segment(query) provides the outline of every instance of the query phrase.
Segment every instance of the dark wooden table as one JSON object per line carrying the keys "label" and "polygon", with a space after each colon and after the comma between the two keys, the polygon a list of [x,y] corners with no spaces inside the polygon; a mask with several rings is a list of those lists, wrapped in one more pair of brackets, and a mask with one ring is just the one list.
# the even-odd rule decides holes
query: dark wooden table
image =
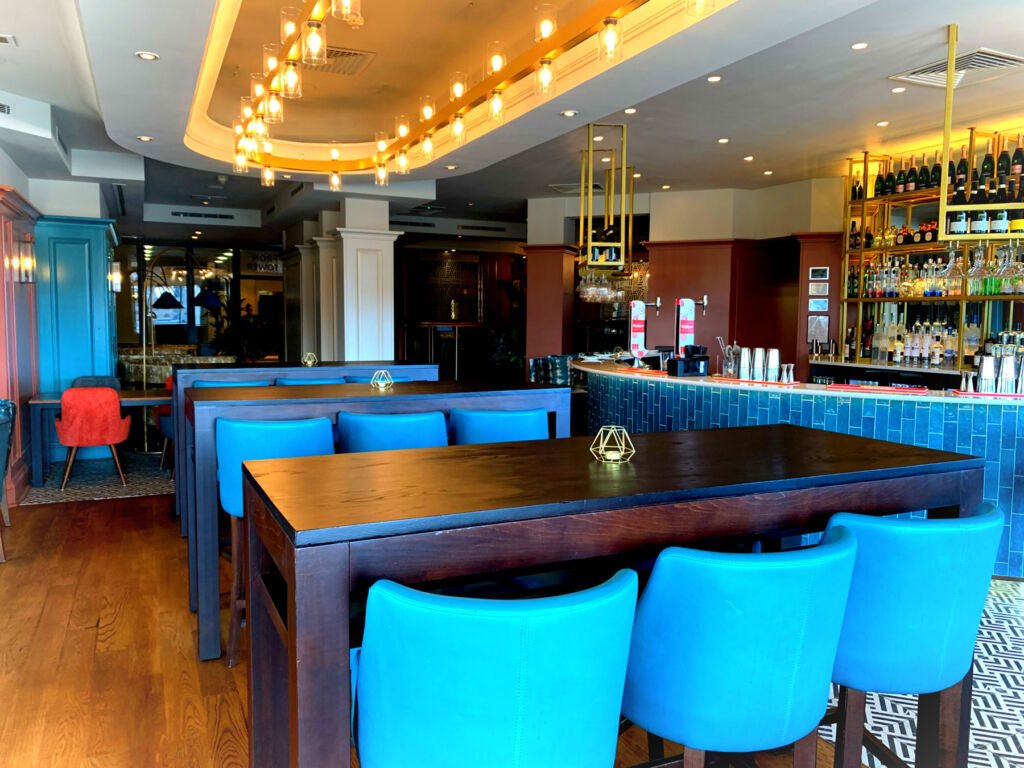
{"label": "dark wooden table", "polygon": [[[48,445],[44,443],[43,431],[48,419],[52,419],[60,409],[62,392],[38,393],[28,401],[31,436],[31,469],[30,484],[37,487],[43,484],[49,465]],[[167,405],[171,403],[171,393],[165,389],[129,390],[119,391],[121,407],[140,407],[154,405]]]}
{"label": "dark wooden table", "polygon": [[[275,380],[280,377],[299,378],[338,378],[347,375],[371,375],[378,370],[385,369],[393,375],[407,377],[415,381],[438,381],[438,366],[431,364],[409,363],[397,361],[343,361],[339,362],[322,362],[315,366],[303,366],[295,362],[288,363],[176,364],[172,366],[172,415],[175,433],[174,458],[176,467],[185,467],[188,460],[185,450],[185,439],[184,391],[197,379],[221,381],[236,381]],[[188,535],[188,514],[185,495],[176,493],[175,510],[180,517],[182,537]],[[196,610],[194,585],[191,591],[192,610]]]}
{"label": "dark wooden table", "polygon": [[548,411],[552,437],[568,437],[570,426],[570,390],[566,387],[527,383],[500,387],[462,383],[413,381],[395,383],[390,390],[379,390],[368,384],[323,385],[270,387],[194,388],[185,389],[185,463],[178,467],[179,493],[184,492],[189,525],[190,603],[198,612],[199,657],[205,660],[218,658],[221,654],[218,560],[218,496],[216,474],[215,425],[217,418],[278,420],[327,417],[336,422],[339,411],[370,413],[450,412],[452,408],[511,410],[538,408]]}
{"label": "dark wooden table", "polygon": [[[649,556],[663,547],[742,535],[775,535],[822,530],[831,514],[842,510],[878,515],[925,509],[933,516],[955,516],[981,503],[983,459],[786,425],[732,429],[638,434],[632,438],[638,451],[630,465],[600,465],[588,454],[589,438],[252,462],[245,464],[245,503],[248,532],[251,727],[250,764],[255,768],[349,766],[349,599],[384,577],[407,584],[561,562],[619,555]],[[940,737],[965,756],[971,685],[969,674],[957,707],[943,706],[946,715],[918,732],[918,754],[937,752]]]}

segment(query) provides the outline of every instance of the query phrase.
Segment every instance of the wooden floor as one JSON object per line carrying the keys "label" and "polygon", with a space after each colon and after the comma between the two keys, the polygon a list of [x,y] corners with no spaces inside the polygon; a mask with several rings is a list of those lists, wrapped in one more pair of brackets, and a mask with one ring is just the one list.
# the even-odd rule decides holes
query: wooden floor
{"label": "wooden floor", "polygon": [[[205,768],[247,766],[246,642],[243,638],[240,664],[230,671],[222,661],[200,662],[196,658],[195,616],[188,610],[186,548],[170,515],[171,497],[162,496],[20,507],[11,509],[12,527],[3,531],[8,562],[0,565],[0,765],[90,768]],[[620,739],[616,768],[646,761],[646,733],[634,726]],[[759,755],[759,768],[788,768],[793,764],[789,755]],[[832,746],[820,741],[818,766],[831,766]],[[228,570],[222,562],[222,604],[227,605]]]}

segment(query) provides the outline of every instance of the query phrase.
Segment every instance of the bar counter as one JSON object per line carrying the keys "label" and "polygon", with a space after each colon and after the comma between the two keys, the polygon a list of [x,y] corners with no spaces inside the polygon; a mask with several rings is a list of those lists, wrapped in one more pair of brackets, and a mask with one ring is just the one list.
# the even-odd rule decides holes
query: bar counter
{"label": "bar counter", "polygon": [[679,430],[697,430],[772,424],[790,424],[981,457],[985,460],[983,498],[1003,509],[1008,523],[1001,541],[994,573],[1024,578],[1024,400],[989,396],[961,397],[937,390],[922,394],[837,390],[828,390],[824,385],[804,384],[782,387],[770,385],[725,383],[713,377],[670,377],[624,371],[625,362],[576,362],[572,366],[588,375],[589,430],[593,433],[603,424],[622,424],[630,433]]}

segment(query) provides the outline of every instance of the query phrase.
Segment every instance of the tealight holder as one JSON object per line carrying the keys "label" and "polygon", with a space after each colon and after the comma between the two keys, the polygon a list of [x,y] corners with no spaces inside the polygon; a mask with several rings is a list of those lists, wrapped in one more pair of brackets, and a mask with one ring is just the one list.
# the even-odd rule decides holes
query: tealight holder
{"label": "tealight holder", "polygon": [[302,365],[306,367],[313,367],[317,365],[318,361],[317,356],[312,352],[307,352],[302,355],[301,360]]}
{"label": "tealight holder", "polygon": [[598,431],[590,447],[590,451],[596,460],[603,463],[620,464],[629,462],[636,451],[625,428],[621,426],[602,426]]}
{"label": "tealight holder", "polygon": [[371,378],[371,386],[381,390],[386,390],[391,388],[394,382],[394,381],[389,372],[389,371],[383,369],[375,372]]}

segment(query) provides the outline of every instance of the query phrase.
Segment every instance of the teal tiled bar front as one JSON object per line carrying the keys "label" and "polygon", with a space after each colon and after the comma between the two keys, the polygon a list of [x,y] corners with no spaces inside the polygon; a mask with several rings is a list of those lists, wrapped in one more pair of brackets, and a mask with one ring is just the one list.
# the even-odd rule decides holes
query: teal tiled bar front
{"label": "teal tiled bar front", "polygon": [[985,457],[984,498],[1002,509],[1008,521],[997,556],[996,574],[1024,578],[1024,417],[1019,400],[1004,401],[993,398],[958,398],[941,393],[926,395],[898,395],[834,392],[812,384],[788,388],[720,384],[709,378],[669,378],[616,372],[613,364],[574,363],[588,378],[589,427],[592,434],[602,425],[624,425],[629,432],[692,430],[786,423],[971,455]]}

